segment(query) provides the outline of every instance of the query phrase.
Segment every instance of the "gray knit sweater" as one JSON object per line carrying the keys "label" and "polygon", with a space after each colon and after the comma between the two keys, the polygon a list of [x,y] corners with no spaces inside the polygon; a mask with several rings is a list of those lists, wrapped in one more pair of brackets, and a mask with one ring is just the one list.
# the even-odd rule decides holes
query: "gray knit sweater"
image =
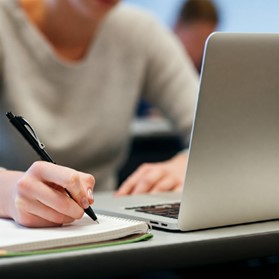
{"label": "gray knit sweater", "polygon": [[94,174],[96,181],[95,190],[113,189],[115,185],[115,173],[127,155],[130,137],[130,127],[139,98],[142,94],[164,112],[170,118],[186,140],[189,135],[193,117],[198,85],[198,76],[188,57],[184,53],[181,46],[171,32],[165,29],[147,12],[120,4],[106,18],[98,31],[98,36],[91,45],[85,57],[80,62],[70,62],[58,56],[42,34],[31,24],[16,0],[0,0],[0,166],[9,169],[26,170],[38,157],[17,131],[9,123],[5,115],[7,111],[24,116],[35,129],[40,139],[57,163]]}

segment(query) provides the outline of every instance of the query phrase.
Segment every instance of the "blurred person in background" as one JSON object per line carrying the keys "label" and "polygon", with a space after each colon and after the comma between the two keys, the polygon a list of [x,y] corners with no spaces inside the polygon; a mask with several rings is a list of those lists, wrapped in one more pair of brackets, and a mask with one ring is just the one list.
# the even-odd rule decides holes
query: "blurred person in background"
{"label": "blurred person in background", "polygon": [[185,49],[185,51],[191,58],[198,72],[202,71],[201,70],[202,61],[205,43],[209,35],[215,31],[218,25],[219,21],[219,16],[217,8],[213,2],[209,0],[189,0],[184,2],[178,14],[178,16],[173,28],[175,33],[182,43]]}
{"label": "blurred person in background", "polygon": [[[210,0],[187,0],[181,5],[173,27],[172,27],[174,32],[181,42],[184,48],[186,56],[190,56],[199,74],[200,72],[202,63],[204,48],[206,40],[211,33],[215,31],[219,23],[219,13],[216,5]],[[162,117],[160,111],[146,100],[141,100],[138,106],[137,117]]]}

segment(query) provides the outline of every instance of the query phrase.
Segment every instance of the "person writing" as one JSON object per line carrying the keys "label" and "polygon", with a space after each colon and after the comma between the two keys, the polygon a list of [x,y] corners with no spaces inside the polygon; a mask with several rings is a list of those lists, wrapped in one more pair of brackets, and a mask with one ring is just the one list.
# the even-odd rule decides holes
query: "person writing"
{"label": "person writing", "polygon": [[[190,58],[184,55],[182,47],[172,34],[166,30],[147,13],[123,4],[118,0],[0,0],[0,167],[0,217],[13,219],[19,224],[32,227],[57,226],[81,218],[86,207],[93,203],[93,191],[116,190],[116,172],[127,156],[130,136],[129,132],[137,102],[143,92],[148,99],[153,101],[170,118],[187,142],[192,123],[198,86],[198,76]],[[116,194],[121,195],[149,192],[180,190],[183,183],[187,158],[186,150],[167,161],[144,165],[134,172],[120,187]],[[8,122],[5,115],[7,111],[11,111],[30,120],[41,140],[47,147],[48,151],[56,160],[57,164],[41,161],[28,145]]]}

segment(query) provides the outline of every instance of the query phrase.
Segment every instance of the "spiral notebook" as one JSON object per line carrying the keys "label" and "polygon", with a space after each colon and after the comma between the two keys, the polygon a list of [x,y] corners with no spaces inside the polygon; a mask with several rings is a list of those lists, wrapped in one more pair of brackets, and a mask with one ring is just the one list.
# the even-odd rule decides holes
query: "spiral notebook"
{"label": "spiral notebook", "polygon": [[11,220],[4,219],[0,219],[0,255],[3,256],[16,254],[33,252],[38,253],[50,251],[69,250],[82,247],[97,247],[137,241],[148,239],[152,236],[149,224],[143,221],[139,221],[102,215],[98,215],[99,224],[95,223],[87,215],[80,219],[70,224],[59,227],[45,228],[28,228],[17,224]]}

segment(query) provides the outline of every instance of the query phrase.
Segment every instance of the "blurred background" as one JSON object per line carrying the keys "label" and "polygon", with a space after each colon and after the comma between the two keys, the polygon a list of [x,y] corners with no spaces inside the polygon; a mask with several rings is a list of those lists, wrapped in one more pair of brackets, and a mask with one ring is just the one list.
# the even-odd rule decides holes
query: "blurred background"
{"label": "blurred background", "polygon": [[[188,51],[193,48],[197,50],[196,38],[193,32],[201,39],[199,43],[204,46],[204,39],[207,38],[208,32],[218,31],[233,32],[266,32],[279,33],[279,20],[278,16],[279,6],[279,0],[211,0],[217,13],[217,19],[214,23],[214,28],[202,25],[198,28],[192,29],[193,25],[188,22],[182,26],[182,30],[177,32],[176,26],[183,5],[187,0],[123,0],[123,2],[130,5],[134,5],[147,10],[152,14],[165,26],[176,33],[181,40],[187,38],[184,46]],[[131,146],[131,153],[129,159],[120,171],[119,176],[121,182],[139,166],[142,162],[150,162],[163,161],[168,159],[179,151],[186,147],[181,142],[180,137],[173,128],[170,122],[166,119],[150,104],[143,99],[139,104],[138,112],[131,128],[132,130],[133,140]],[[201,12],[194,13],[195,23],[205,19],[203,9],[197,8]],[[193,13],[193,9],[187,8],[188,14]],[[211,15],[210,20],[212,20],[212,8],[209,13]],[[199,50],[201,58],[203,51]],[[197,0],[195,1],[205,2],[205,0]],[[208,8],[206,12],[208,15]]]}
{"label": "blurred background", "polygon": [[[219,31],[254,32],[279,32],[279,21],[278,17],[279,5],[279,0],[212,0],[218,9],[220,16],[220,22],[218,28]],[[180,7],[184,1],[182,0],[122,0],[124,2],[142,7],[150,11],[165,25],[169,27],[172,27]]]}

